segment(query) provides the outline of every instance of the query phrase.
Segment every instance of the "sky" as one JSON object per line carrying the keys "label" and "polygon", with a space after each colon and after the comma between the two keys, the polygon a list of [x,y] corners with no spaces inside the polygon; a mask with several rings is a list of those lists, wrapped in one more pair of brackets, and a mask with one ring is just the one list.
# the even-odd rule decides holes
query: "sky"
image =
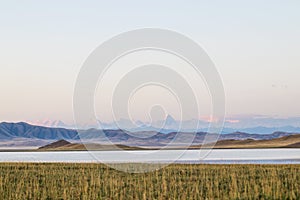
{"label": "sky", "polygon": [[[82,65],[91,52],[104,41],[118,34],[135,29],[148,27],[173,30],[185,35],[197,42],[207,53],[214,63],[222,78],[226,97],[226,113],[228,117],[250,115],[291,118],[300,116],[300,81],[299,77],[300,71],[300,1],[294,0],[280,1],[272,0],[260,1],[256,0],[246,1],[156,1],[51,1],[12,1],[0,1],[0,90],[1,94],[0,113],[0,121],[18,121],[48,119],[57,119],[70,123],[73,119],[72,100],[75,82]],[[102,115],[103,120],[109,120],[109,114]],[[209,115],[209,110],[204,109],[203,116]]]}

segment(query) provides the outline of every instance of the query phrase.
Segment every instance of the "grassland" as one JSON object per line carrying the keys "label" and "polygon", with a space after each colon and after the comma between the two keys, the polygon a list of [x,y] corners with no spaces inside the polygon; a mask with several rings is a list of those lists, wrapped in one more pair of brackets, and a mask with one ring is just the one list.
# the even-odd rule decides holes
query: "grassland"
{"label": "grassland", "polygon": [[[0,163],[0,199],[230,199],[300,199],[300,165],[171,165],[165,168],[150,173],[140,174],[131,174],[117,171],[101,164],[50,164],[10,163]],[[127,167],[131,167],[129,163]]]}

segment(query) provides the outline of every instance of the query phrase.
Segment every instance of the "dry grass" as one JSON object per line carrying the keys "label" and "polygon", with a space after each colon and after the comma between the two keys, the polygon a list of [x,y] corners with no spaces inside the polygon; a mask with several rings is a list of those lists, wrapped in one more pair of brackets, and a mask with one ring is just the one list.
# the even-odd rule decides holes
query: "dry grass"
{"label": "dry grass", "polygon": [[[117,171],[101,164],[41,164],[19,163],[0,163],[0,199],[92,199],[202,199],[300,199],[300,165],[172,165],[154,172],[143,174],[130,174]],[[131,167],[129,163],[127,167]]]}

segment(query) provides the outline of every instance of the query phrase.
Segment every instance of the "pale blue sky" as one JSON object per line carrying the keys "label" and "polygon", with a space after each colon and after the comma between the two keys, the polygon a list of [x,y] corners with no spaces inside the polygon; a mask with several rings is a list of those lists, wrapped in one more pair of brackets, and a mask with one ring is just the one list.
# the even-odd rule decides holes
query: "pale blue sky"
{"label": "pale blue sky", "polygon": [[300,115],[300,81],[299,77],[300,71],[300,1],[173,1],[40,1],[32,1],[0,1],[0,89],[1,93],[0,116],[0,121],[9,121],[32,120],[48,118],[53,119],[60,119],[68,122],[72,120],[72,97],[75,80],[82,64],[92,50],[107,39],[122,32],[144,27],[165,28],[179,32],[188,36],[197,42],[204,48],[215,63],[223,79],[227,101],[226,108],[228,115],[249,114],[258,114],[274,116],[291,117]]}

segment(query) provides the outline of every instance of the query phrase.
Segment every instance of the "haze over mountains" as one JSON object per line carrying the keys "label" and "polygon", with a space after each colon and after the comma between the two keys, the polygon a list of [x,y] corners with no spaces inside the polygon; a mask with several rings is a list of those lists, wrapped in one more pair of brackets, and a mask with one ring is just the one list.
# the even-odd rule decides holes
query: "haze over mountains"
{"label": "haze over mountains", "polygon": [[[141,131],[133,133],[129,133],[118,129],[114,130],[109,129],[101,131],[96,129],[81,130],[78,134],[78,131],[72,129],[58,128],[52,128],[32,125],[23,122],[17,123],[8,123],[4,122],[0,124],[0,147],[24,147],[33,146],[38,147],[47,144],[52,141],[56,141],[62,139],[70,141],[80,141],[80,138],[86,141],[91,141],[95,140],[104,144],[108,144],[111,142],[116,144],[120,144],[134,146],[162,146],[170,143],[178,135],[177,132],[164,133],[147,131]],[[252,134],[241,132],[234,132],[226,134],[222,134],[219,136],[219,140],[244,140],[248,139],[259,140],[267,140],[291,135],[300,133],[300,132],[275,132],[271,134]],[[199,145],[203,143],[207,134],[208,133],[199,131],[195,136],[193,141],[193,145]],[[192,135],[188,132],[180,132],[180,138],[177,137],[178,145],[183,145],[187,142],[184,140]],[[138,136],[148,136],[143,138]],[[215,136],[214,134],[210,134]]]}
{"label": "haze over mountains", "polygon": [[[134,122],[134,123],[127,119],[121,119],[116,122],[103,122],[99,121],[96,123],[89,123],[81,126],[80,129],[89,129],[93,128],[100,129],[120,129],[125,129],[129,131],[135,132],[144,131],[155,131],[163,133],[168,133],[177,131],[181,126],[181,131],[189,132],[195,130],[190,128],[193,127],[198,122],[198,127],[197,131],[202,132],[207,132],[208,130],[209,122],[206,120],[198,120],[194,119],[182,121],[175,120],[171,115],[167,115],[164,120],[158,120],[151,123],[139,121]],[[243,132],[255,134],[270,134],[277,131],[288,132],[300,132],[300,118],[296,117],[290,118],[276,118],[261,116],[239,116],[234,118],[233,117],[226,120],[223,129],[222,134],[237,132]],[[72,124],[67,124],[60,120],[51,120],[29,121],[28,119],[27,123],[39,126],[58,128],[77,129],[76,125]]]}

